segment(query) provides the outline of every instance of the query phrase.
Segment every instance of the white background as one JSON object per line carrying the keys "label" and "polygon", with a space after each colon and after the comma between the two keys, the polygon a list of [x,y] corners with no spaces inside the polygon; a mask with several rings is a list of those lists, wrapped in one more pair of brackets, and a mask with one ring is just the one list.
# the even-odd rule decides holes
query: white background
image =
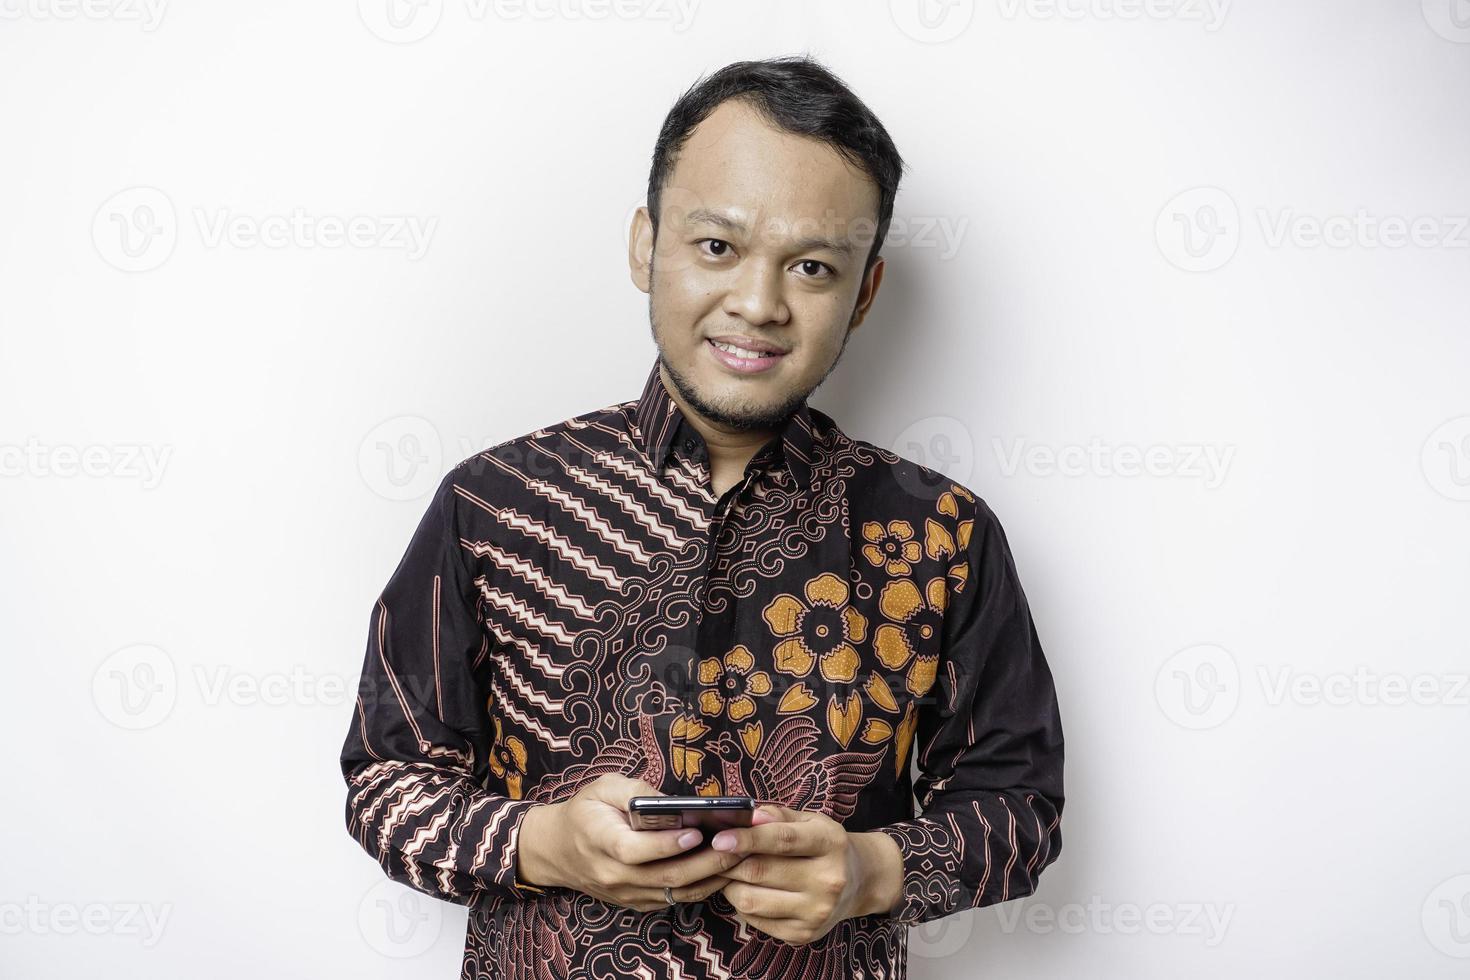
{"label": "white background", "polygon": [[[0,608],[4,625],[5,853],[0,881],[0,972],[9,977],[457,977],[465,910],[404,896],[345,833],[338,758],[373,604],[444,470],[481,447],[637,394],[653,357],[644,297],[628,283],[623,238],[664,112],[700,74],[737,59],[810,50],[846,79],[883,119],[909,163],[877,307],[814,402],[847,430],[976,486],[1005,523],[1057,683],[1067,741],[1064,851],[1031,899],[949,918],[913,936],[914,977],[1457,977],[1470,971],[1467,595],[1470,591],[1470,169],[1470,4],[1457,0],[1208,4],[1203,0],[792,2],[628,0],[617,8],[432,0],[391,22],[384,3],[0,0]],[[332,245],[332,228],[357,217],[358,242]]]}

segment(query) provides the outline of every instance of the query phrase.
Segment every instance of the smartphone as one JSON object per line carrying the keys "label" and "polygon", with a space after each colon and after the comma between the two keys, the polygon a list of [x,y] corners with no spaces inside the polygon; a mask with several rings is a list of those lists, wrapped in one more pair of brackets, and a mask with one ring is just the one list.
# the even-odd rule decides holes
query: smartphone
{"label": "smartphone", "polygon": [[696,827],[712,832],[729,827],[751,827],[757,800],[749,796],[638,796],[630,799],[628,812],[631,825],[636,830],[656,830],[685,827]]}

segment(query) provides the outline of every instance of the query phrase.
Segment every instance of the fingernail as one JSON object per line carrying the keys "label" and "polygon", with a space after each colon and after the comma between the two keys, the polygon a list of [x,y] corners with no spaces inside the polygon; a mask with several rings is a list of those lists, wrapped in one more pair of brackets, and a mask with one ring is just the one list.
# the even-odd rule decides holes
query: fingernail
{"label": "fingernail", "polygon": [[700,840],[701,834],[696,830],[690,830],[681,835],[676,839],[679,846],[685,848],[692,846]]}
{"label": "fingernail", "polygon": [[735,841],[733,835],[722,832],[716,834],[712,841],[712,847],[717,850],[725,851],[733,849],[735,845]]}

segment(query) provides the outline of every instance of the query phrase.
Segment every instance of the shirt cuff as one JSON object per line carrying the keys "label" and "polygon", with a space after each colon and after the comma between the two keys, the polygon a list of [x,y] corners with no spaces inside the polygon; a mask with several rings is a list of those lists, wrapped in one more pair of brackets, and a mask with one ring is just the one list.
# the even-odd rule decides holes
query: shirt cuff
{"label": "shirt cuff", "polygon": [[467,857],[471,863],[470,872],[492,891],[503,890],[521,894],[548,894],[553,890],[519,880],[517,862],[520,828],[527,812],[533,807],[540,805],[538,801],[494,798],[494,802],[487,804],[477,813],[467,840],[474,842],[474,852]]}
{"label": "shirt cuff", "polygon": [[959,839],[943,821],[917,818],[876,828],[894,840],[902,856],[903,872],[901,895],[890,917],[911,926],[948,915],[965,907],[965,892],[961,882],[962,864]]}

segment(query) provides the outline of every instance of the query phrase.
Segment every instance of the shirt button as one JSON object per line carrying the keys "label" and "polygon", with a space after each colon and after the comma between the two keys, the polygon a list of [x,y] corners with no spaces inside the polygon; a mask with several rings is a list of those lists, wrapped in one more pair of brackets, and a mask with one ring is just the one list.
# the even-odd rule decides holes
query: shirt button
{"label": "shirt button", "polygon": [[689,452],[693,452],[696,446],[695,440],[691,437],[685,439],[683,443],[683,448]]}

